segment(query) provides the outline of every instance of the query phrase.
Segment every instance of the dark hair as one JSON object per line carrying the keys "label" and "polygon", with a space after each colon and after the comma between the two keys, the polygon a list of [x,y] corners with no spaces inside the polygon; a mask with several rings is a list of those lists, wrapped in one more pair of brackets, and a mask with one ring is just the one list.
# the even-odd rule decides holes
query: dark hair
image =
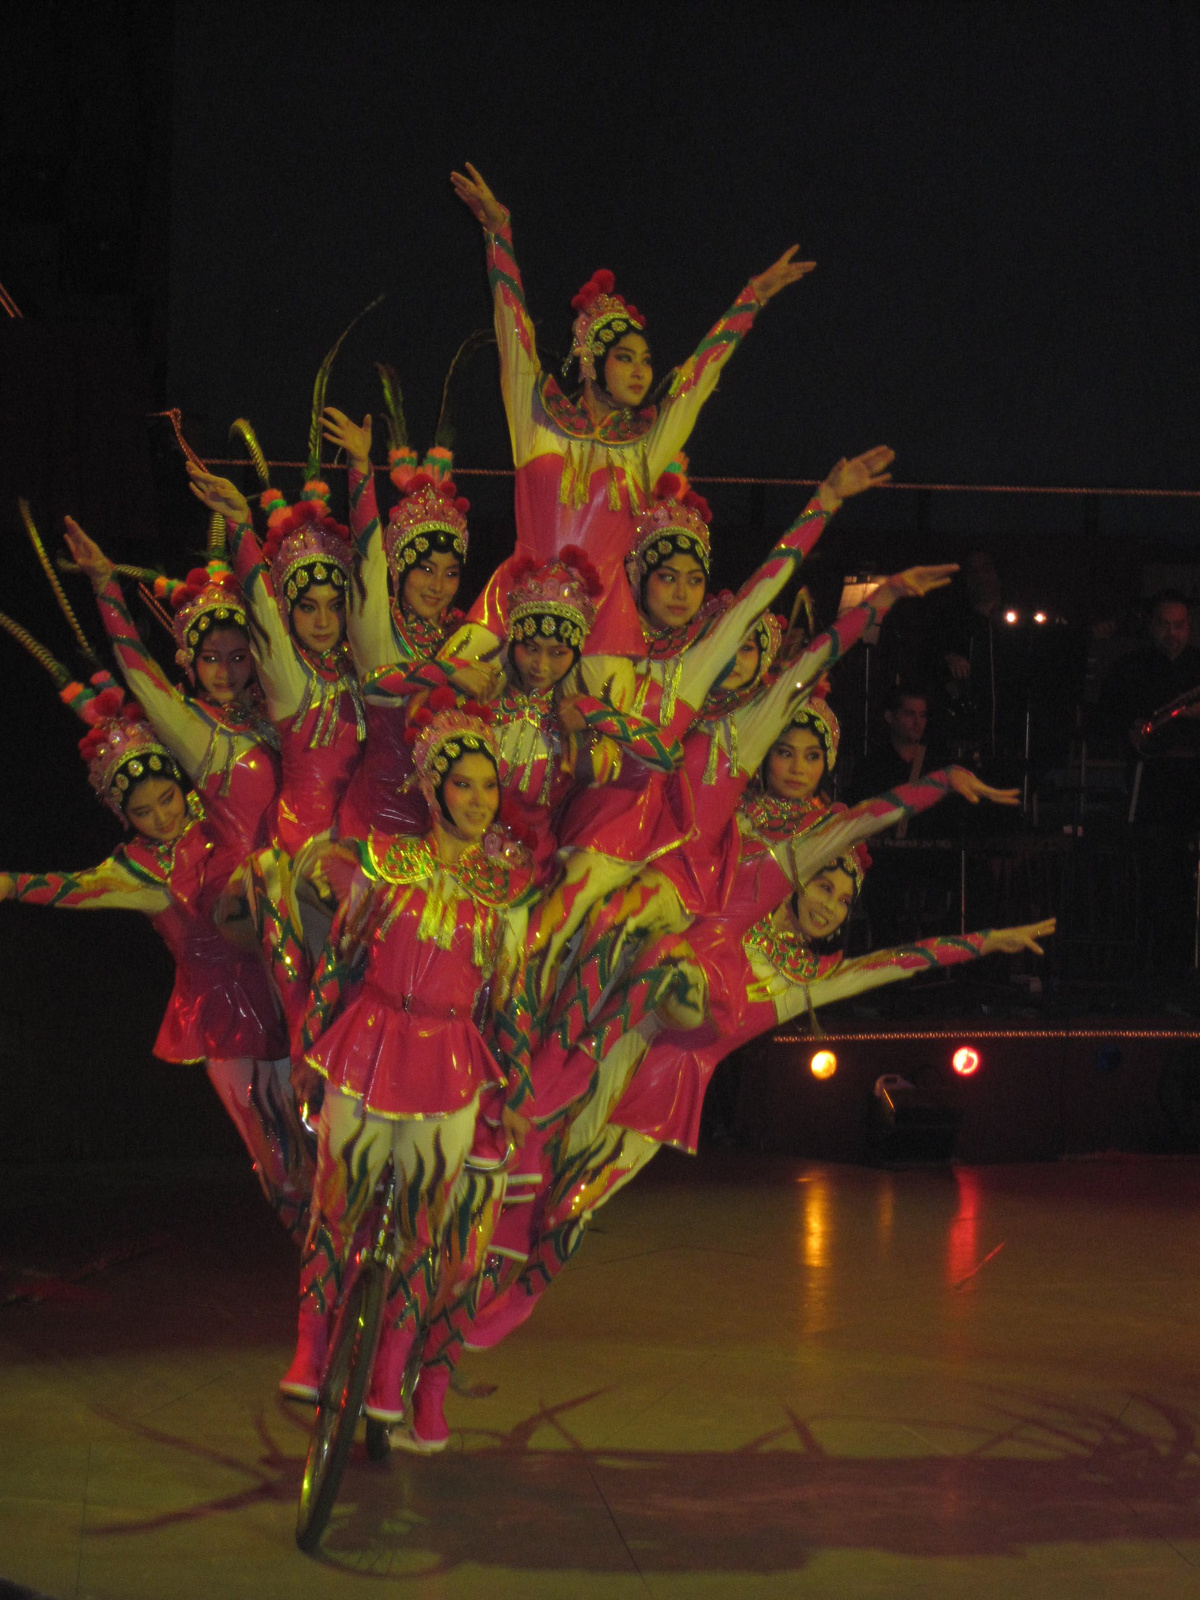
{"label": "dark hair", "polygon": [[[606,394],[610,393],[605,376],[605,369],[608,356],[620,341],[628,334],[637,334],[645,340],[649,352],[649,341],[645,339],[645,332],[632,321],[621,318],[614,318],[605,324],[599,335],[603,348],[593,356],[597,384]],[[607,340],[603,336],[611,330],[611,337]]]}
{"label": "dark hair", "polygon": [[1148,615],[1152,616],[1163,604],[1177,604],[1182,605],[1189,610],[1190,615],[1191,602],[1178,588],[1168,587],[1156,593],[1149,602]]}
{"label": "dark hair", "polygon": [[829,757],[825,742],[812,726],[803,722],[804,707],[796,717],[780,730],[773,739],[759,770],[759,782],[764,793],[768,793],[769,762],[775,747],[783,742],[792,731],[809,732],[816,738],[821,749],[823,762],[823,772],[814,792],[814,796],[823,792],[830,776]]}
{"label": "dark hair", "polygon": [[444,788],[459,762],[464,758],[471,755],[482,755],[490,762],[499,783],[499,775],[497,763],[490,749],[474,746],[463,748],[452,759],[444,775],[434,789],[434,794],[443,817],[447,824],[453,826],[453,819],[445,801]]}
{"label": "dark hair", "polygon": [[930,702],[930,696],[924,687],[917,685],[907,685],[901,684],[893,687],[887,696],[884,707],[885,711],[894,714],[899,711],[903,702],[907,700],[920,699],[924,701],[928,710]]}

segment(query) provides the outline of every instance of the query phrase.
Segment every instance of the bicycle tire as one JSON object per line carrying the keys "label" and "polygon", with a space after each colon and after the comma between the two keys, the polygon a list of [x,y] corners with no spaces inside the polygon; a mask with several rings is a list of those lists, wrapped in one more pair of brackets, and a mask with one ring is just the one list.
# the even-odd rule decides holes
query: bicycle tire
{"label": "bicycle tire", "polygon": [[368,1417],[366,1428],[366,1452],[369,1460],[376,1462],[382,1462],[390,1456],[391,1450],[390,1437],[387,1424]]}
{"label": "bicycle tire", "polygon": [[387,1274],[376,1262],[363,1264],[340,1309],[317,1403],[313,1433],[305,1464],[297,1515],[296,1544],[308,1554],[317,1549],[333,1508],[353,1441],[382,1324],[387,1288]]}

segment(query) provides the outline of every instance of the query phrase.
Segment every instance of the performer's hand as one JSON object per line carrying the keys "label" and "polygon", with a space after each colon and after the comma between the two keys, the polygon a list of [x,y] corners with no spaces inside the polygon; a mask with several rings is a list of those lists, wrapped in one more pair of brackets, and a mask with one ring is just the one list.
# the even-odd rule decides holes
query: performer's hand
{"label": "performer's hand", "polygon": [[466,175],[452,171],[451,181],[457,195],[469,208],[484,227],[492,233],[501,231],[509,219],[507,210],[496,198],[476,168],[469,161],[466,165]]}
{"label": "performer's hand", "polygon": [[965,657],[957,653],[950,653],[945,658],[947,666],[953,678],[958,681],[964,681],[970,677],[971,670],[970,661]]}
{"label": "performer's hand", "polygon": [[828,514],[834,513],[845,499],[892,481],[888,470],[895,458],[895,453],[888,447],[880,445],[849,461],[844,458],[837,463],[818,488],[818,497],[823,510]]}
{"label": "performer's hand", "polygon": [[982,798],[1000,805],[1014,806],[1020,803],[1020,790],[1013,788],[1002,790],[991,787],[965,768],[954,766],[949,769],[949,781],[952,789],[971,804],[978,804]]}
{"label": "performer's hand", "polygon": [[78,566],[86,575],[98,593],[106,586],[113,574],[113,564],[73,518],[68,516],[64,518],[65,530],[65,541],[72,556]]}
{"label": "performer's hand", "polygon": [[14,877],[7,873],[0,873],[0,902],[13,898],[16,892],[16,882]]}
{"label": "performer's hand", "polygon": [[326,439],[345,451],[350,467],[362,476],[370,472],[370,454],[372,439],[372,419],[369,413],[365,416],[361,425],[354,424],[345,413],[332,406],[327,406],[322,412],[322,430]]}
{"label": "performer's hand", "polygon": [[506,1135],[516,1149],[523,1149],[531,1126],[530,1120],[506,1105],[502,1110],[501,1123]]}
{"label": "performer's hand", "polygon": [[1031,925],[991,931],[985,936],[983,954],[1000,953],[1016,954],[1024,950],[1040,955],[1044,954],[1043,947],[1036,941],[1054,934],[1057,920],[1053,917]]}
{"label": "performer's hand", "polygon": [[817,263],[813,261],[794,261],[800,245],[793,245],[774,263],[763,272],[750,279],[749,286],[759,302],[765,302],[789,285],[796,282],[816,268]]}
{"label": "performer's hand", "polygon": [[[498,694],[504,679],[504,670],[497,662],[487,663],[476,662],[461,666],[448,674],[452,684],[463,693],[484,705]],[[414,695],[412,705],[416,706],[417,701]]]}
{"label": "performer's hand", "polygon": [[192,493],[211,511],[219,513],[234,526],[251,522],[250,507],[245,497],[232,482],[213,474],[189,461],[185,463]]}
{"label": "performer's hand", "polygon": [[909,597],[921,597],[949,585],[953,575],[959,570],[958,563],[945,564],[908,569],[888,579],[882,588],[889,591],[897,599]]}

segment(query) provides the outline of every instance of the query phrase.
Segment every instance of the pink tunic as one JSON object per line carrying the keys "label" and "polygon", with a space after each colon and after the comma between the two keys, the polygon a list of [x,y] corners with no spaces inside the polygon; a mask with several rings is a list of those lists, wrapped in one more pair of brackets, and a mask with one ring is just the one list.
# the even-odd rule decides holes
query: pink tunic
{"label": "pink tunic", "polygon": [[[473,846],[453,868],[440,863],[424,838],[372,836],[359,850],[360,865],[351,879],[328,946],[314,977],[314,1003],[306,1029],[306,1060],[335,1087],[362,1100],[369,1112],[388,1118],[443,1116],[469,1106],[484,1084],[504,1078],[474,1022],[477,1001],[504,937],[507,909],[529,881],[528,855],[515,846],[494,857]],[[360,977],[353,975],[339,946],[348,918],[360,918],[369,900],[369,934]]]}
{"label": "pink tunic", "polygon": [[587,646],[588,653],[640,656],[644,649],[634,598],[623,565],[634,544],[634,520],[650,501],[655,481],[683,447],[705,402],[715,388],[721,368],[751,327],[761,304],[751,289],[744,290],[675,375],[663,404],[636,412],[612,411],[598,424],[541,369],[508,224],[497,234],[487,233],[488,266],[501,368],[501,382],[516,469],[515,502],[517,546],[514,556],[500,566],[469,615],[500,639],[507,635],[507,602],[514,560],[527,555],[542,565],[572,543],[582,547],[598,570],[604,590]]}
{"label": "pink tunic", "polygon": [[17,879],[17,898],[30,903],[85,909],[129,909],[145,911],[176,963],[175,983],[153,1049],[161,1059],[180,1063],[240,1057],[279,1059],[289,1052],[264,967],[256,954],[241,951],[219,934],[210,914],[211,891],[205,880],[213,852],[213,839],[204,825],[192,821],[172,847],[162,848],[136,837],[120,847],[105,864],[80,874],[21,875]]}

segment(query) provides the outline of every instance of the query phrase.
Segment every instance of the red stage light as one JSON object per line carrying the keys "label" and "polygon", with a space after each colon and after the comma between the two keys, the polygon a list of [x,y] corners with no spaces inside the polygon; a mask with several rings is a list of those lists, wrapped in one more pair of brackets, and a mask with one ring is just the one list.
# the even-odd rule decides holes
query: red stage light
{"label": "red stage light", "polygon": [[966,1077],[975,1074],[981,1065],[981,1056],[973,1047],[964,1046],[956,1050],[952,1058],[952,1067],[956,1074]]}
{"label": "red stage light", "polygon": [[814,1077],[822,1080],[830,1078],[835,1072],[837,1068],[837,1057],[833,1051],[827,1049],[818,1051],[810,1059],[810,1069]]}
{"label": "red stage light", "polygon": [[1019,618],[1018,613],[1014,610],[1007,610],[1004,615],[1005,621],[1010,624],[1014,624],[1018,622]]}

